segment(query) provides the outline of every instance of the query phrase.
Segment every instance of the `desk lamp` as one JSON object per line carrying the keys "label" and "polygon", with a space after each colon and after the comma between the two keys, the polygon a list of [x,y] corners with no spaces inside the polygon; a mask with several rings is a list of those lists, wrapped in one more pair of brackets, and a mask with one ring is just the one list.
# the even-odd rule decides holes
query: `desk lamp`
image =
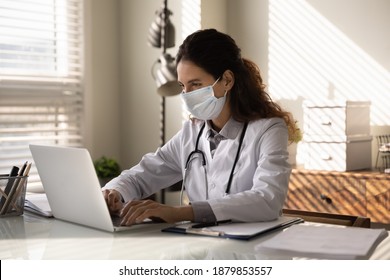
{"label": "desk lamp", "polygon": [[178,85],[175,59],[170,54],[166,52],[167,48],[174,47],[175,45],[175,29],[169,18],[172,13],[167,6],[169,1],[164,0],[162,7],[156,11],[157,17],[153,22],[149,30],[148,39],[148,44],[153,47],[162,48],[162,54],[152,66],[152,74],[157,86],[157,92],[161,97],[161,147],[165,142],[165,97],[179,94],[181,90],[180,86]]}
{"label": "desk lamp", "polygon": [[[165,97],[176,95],[182,91],[177,81],[177,76],[175,59],[170,54],[166,52],[167,48],[175,47],[175,29],[169,18],[172,13],[168,8],[168,1],[164,0],[162,7],[155,12],[157,16],[149,28],[148,41],[149,45],[156,48],[162,48],[162,53],[155,63],[153,65],[151,71],[157,86],[157,93],[161,96],[160,109],[160,144],[162,147],[165,143]],[[165,193],[164,189],[161,193],[161,200],[163,204],[165,200]]]}

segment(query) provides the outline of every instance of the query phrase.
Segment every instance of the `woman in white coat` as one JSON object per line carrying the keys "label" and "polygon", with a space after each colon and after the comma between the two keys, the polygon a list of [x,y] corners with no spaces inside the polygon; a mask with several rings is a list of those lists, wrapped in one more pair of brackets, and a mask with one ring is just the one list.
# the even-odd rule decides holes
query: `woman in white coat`
{"label": "woman in white coat", "polygon": [[[293,139],[298,131],[292,116],[271,100],[265,91],[258,67],[252,62],[241,57],[241,51],[231,37],[214,29],[206,29],[194,33],[188,36],[180,47],[176,58],[178,81],[183,90],[181,96],[185,105],[192,116],[178,133],[156,152],[145,155],[139,164],[123,172],[104,187],[103,193],[111,213],[120,215],[123,226],[140,222],[147,218],[165,221],[171,223],[182,221],[211,222],[226,220],[249,222],[273,220],[279,216],[286,197],[291,169],[287,161],[288,157],[287,147],[289,139]],[[185,205],[169,206],[150,200],[141,200],[156,192],[172,185],[183,179],[183,188],[187,194],[190,203]]]}

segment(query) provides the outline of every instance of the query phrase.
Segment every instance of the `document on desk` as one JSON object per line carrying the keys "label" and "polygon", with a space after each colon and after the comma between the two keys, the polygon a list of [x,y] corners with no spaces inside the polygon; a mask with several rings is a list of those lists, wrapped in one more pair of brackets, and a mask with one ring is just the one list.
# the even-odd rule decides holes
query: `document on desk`
{"label": "document on desk", "polygon": [[300,257],[320,259],[345,259],[349,260],[358,259],[368,259],[380,242],[388,236],[388,232],[384,229],[373,229],[365,228],[316,225],[294,225],[284,231],[256,246],[256,250],[265,250],[269,252],[279,253],[293,257]]}
{"label": "document on desk", "polygon": [[25,211],[41,216],[49,218],[53,217],[50,206],[45,193],[41,193],[37,194],[27,194],[26,196],[24,208]]}
{"label": "document on desk", "polygon": [[210,236],[234,239],[247,240],[260,235],[285,228],[294,224],[303,222],[303,219],[294,217],[281,216],[277,219],[272,221],[266,222],[255,222],[251,223],[237,222],[230,222],[224,221],[218,224],[218,225],[201,227],[202,224],[192,223],[177,224],[176,226],[166,228],[161,231],[165,232],[169,232],[185,234],[193,234],[206,236]]}

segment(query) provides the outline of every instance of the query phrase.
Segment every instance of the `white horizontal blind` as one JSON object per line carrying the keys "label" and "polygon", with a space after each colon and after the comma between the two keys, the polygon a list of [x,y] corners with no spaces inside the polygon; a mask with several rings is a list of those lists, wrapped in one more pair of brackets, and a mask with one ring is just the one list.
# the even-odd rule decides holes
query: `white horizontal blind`
{"label": "white horizontal blind", "polygon": [[[72,146],[82,146],[83,140],[82,134],[83,114],[82,60],[83,16],[83,0],[0,0],[0,174],[8,173],[13,165],[20,166],[26,161],[32,161],[28,144],[42,144]],[[40,181],[34,164],[28,182],[29,190],[40,188]]]}

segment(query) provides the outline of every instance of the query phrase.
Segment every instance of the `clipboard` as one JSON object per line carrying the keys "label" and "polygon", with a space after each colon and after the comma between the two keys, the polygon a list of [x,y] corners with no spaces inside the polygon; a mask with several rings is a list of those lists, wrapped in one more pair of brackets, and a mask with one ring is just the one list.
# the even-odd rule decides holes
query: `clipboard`
{"label": "clipboard", "polygon": [[219,225],[200,228],[192,228],[197,223],[191,223],[177,224],[177,225],[162,229],[162,232],[167,232],[183,234],[189,234],[205,236],[218,237],[231,239],[244,240],[249,240],[260,235],[263,235],[274,231],[283,229],[292,225],[304,222],[303,218],[295,217],[281,216],[277,219],[272,221],[262,222],[252,222],[248,223],[242,222],[236,222],[226,223]]}

